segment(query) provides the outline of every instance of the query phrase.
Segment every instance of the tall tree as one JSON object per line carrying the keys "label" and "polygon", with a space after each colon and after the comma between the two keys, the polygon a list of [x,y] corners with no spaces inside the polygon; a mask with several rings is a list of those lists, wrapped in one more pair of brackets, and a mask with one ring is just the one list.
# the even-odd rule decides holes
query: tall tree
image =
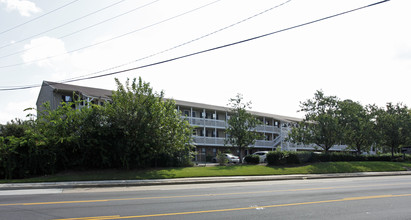
{"label": "tall tree", "polygon": [[372,109],[370,106],[364,107],[359,103],[351,100],[346,100],[338,102],[338,112],[337,117],[339,118],[339,122],[343,131],[343,143],[347,145],[349,149],[355,150],[357,154],[361,154],[363,152],[369,151],[371,147],[375,142],[377,136],[376,133],[375,124],[373,120],[374,119],[374,115],[371,110]]}
{"label": "tall tree", "polygon": [[288,139],[294,143],[315,144],[327,153],[333,146],[340,143],[342,139],[342,130],[337,116],[338,102],[338,98],[334,96],[325,96],[322,91],[316,91],[313,98],[300,103],[301,112],[305,112],[305,118],[299,125],[293,128],[289,135]]}
{"label": "tall tree", "polygon": [[376,108],[376,123],[380,137],[379,142],[381,146],[389,148],[391,152],[392,156],[394,156],[394,153],[399,151],[400,147],[410,144],[411,130],[411,116],[407,107],[407,106],[400,103],[394,105],[388,102],[385,108]]}
{"label": "tall tree", "polygon": [[23,136],[27,126],[26,127],[27,122],[17,118],[13,120],[12,120],[5,125],[1,125],[0,123],[0,136],[6,137],[9,136],[21,137]]}
{"label": "tall tree", "polygon": [[116,79],[118,89],[113,93],[112,102],[106,106],[108,113],[108,120],[114,137],[118,160],[123,168],[130,168],[150,166],[152,162],[162,162],[161,157],[168,158],[176,157],[182,163],[189,161],[191,144],[190,144],[192,129],[188,122],[182,119],[181,115],[176,109],[174,100],[164,100],[164,96],[163,92],[158,93],[154,92],[149,83],[143,82],[140,77],[139,80],[134,79],[131,83],[128,79],[124,85]]}
{"label": "tall tree", "polygon": [[261,134],[257,133],[255,129],[257,125],[261,124],[262,122],[246,110],[251,108],[251,102],[243,102],[243,98],[241,94],[237,94],[235,98],[231,98],[228,104],[231,109],[230,112],[230,117],[227,122],[229,127],[225,130],[227,135],[226,140],[225,139],[226,144],[230,144],[237,147],[239,152],[240,163],[242,163],[242,151],[247,147],[254,144],[257,139],[261,138]]}

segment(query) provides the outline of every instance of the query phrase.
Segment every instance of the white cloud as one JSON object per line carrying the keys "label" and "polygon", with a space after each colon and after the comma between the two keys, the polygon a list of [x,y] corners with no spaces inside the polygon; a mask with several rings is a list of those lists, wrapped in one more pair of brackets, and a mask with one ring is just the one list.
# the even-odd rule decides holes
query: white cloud
{"label": "white cloud", "polygon": [[15,118],[26,119],[27,114],[31,113],[35,114],[35,112],[33,111],[24,111],[24,109],[26,109],[30,107],[34,107],[32,101],[30,100],[24,100],[26,101],[14,102],[9,102],[5,107],[0,113],[0,124],[5,124]]}
{"label": "white cloud", "polygon": [[61,55],[66,53],[65,45],[63,41],[55,38],[47,37],[43,37],[31,40],[30,43],[25,45],[24,47],[27,51],[22,55],[23,61],[26,63],[30,63],[35,62],[38,66],[43,67],[52,66],[54,62],[56,62],[64,60],[65,55]]}
{"label": "white cloud", "polygon": [[28,17],[35,13],[41,12],[41,9],[36,6],[35,3],[25,0],[0,0],[0,3],[3,3],[7,5],[7,9],[8,11],[12,11],[17,10],[20,14],[22,16]]}

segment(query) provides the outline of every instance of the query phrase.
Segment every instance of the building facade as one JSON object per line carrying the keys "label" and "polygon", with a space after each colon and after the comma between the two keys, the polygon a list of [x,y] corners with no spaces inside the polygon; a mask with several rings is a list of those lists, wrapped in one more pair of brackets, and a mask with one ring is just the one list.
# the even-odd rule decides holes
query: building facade
{"label": "building facade", "polygon": [[[205,104],[178,100],[175,100],[177,110],[181,112],[183,118],[189,122],[193,127],[193,140],[196,147],[197,155],[196,161],[203,161],[216,156],[217,152],[222,151],[230,151],[234,154],[239,155],[237,149],[225,143],[225,130],[228,126],[227,120],[230,118],[230,109],[226,107]],[[313,145],[298,145],[285,141],[288,134],[293,126],[303,119],[266,113],[249,111],[263,123],[256,127],[256,131],[262,134],[264,139],[256,141],[254,145],[242,152],[242,156],[258,151],[269,151],[277,149],[292,151],[311,150],[317,150]],[[44,81],[42,85],[36,105],[38,110],[43,110],[42,104],[48,101],[52,109],[56,109],[62,102],[71,102],[76,99],[84,100],[78,105],[72,108],[78,108],[87,107],[90,103],[102,105],[106,102],[111,100],[112,91],[108,90]],[[345,149],[345,145],[332,147],[332,151],[341,151]]]}

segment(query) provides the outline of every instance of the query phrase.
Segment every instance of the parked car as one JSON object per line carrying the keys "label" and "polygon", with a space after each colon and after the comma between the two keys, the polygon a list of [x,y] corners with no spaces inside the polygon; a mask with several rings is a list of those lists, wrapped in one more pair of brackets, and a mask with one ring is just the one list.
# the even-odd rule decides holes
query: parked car
{"label": "parked car", "polygon": [[268,153],[268,151],[258,151],[256,152],[255,152],[251,155],[256,155],[260,157],[260,163],[266,163],[267,161],[266,157]]}
{"label": "parked car", "polygon": [[[239,163],[239,157],[232,154],[226,153],[224,154],[228,161],[228,163]],[[212,162],[216,163],[217,162],[218,162],[217,158],[215,157],[213,157]]]}

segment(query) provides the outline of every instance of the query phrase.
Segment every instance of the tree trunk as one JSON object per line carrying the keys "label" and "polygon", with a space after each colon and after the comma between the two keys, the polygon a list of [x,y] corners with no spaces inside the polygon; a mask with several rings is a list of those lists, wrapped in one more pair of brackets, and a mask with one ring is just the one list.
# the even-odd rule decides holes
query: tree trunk
{"label": "tree trunk", "polygon": [[395,147],[391,146],[391,155],[392,153],[391,157],[394,158],[394,148]]}
{"label": "tree trunk", "polygon": [[239,147],[239,156],[238,154],[239,158],[239,162],[240,164],[243,163],[242,158],[242,147]]}

